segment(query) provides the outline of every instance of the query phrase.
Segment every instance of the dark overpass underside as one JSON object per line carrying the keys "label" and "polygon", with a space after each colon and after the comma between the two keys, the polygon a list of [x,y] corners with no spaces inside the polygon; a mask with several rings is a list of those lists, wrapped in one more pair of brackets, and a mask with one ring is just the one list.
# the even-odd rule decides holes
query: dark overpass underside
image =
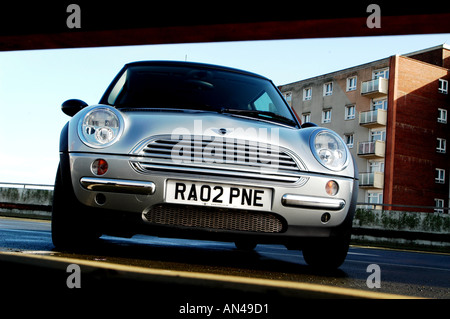
{"label": "dark overpass underside", "polygon": [[[94,1],[89,2],[72,0],[51,3],[35,1],[30,3],[17,2],[2,6],[0,13],[0,51],[70,48],[157,44],[257,40],[393,35],[450,33],[450,9],[444,6],[444,2],[423,2],[419,4],[415,2],[351,1],[310,4],[300,1],[292,2],[269,3],[263,1],[255,2],[212,1],[208,2],[180,1],[169,2],[145,1],[108,2]],[[377,3],[381,9],[380,28],[368,28],[367,20],[374,11],[368,11],[368,5],[373,2]],[[80,11],[80,28],[68,28],[67,21],[72,12],[67,10],[71,3],[79,4]]]}

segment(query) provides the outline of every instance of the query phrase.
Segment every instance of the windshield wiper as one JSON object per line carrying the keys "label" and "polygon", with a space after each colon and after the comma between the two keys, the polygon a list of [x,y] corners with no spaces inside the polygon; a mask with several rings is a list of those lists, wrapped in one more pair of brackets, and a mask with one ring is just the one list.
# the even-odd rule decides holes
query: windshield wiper
{"label": "windshield wiper", "polygon": [[238,109],[234,109],[222,108],[219,113],[223,113],[238,114],[247,115],[251,117],[255,117],[256,116],[262,119],[277,120],[286,124],[292,125],[293,126],[297,126],[297,123],[293,120],[290,119],[286,117],[273,112],[267,111],[248,110]]}

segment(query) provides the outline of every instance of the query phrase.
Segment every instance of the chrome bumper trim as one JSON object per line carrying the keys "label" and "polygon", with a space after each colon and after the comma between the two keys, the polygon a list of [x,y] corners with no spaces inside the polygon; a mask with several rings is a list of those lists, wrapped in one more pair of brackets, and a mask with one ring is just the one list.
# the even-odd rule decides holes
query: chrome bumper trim
{"label": "chrome bumper trim", "polygon": [[293,207],[313,209],[330,210],[335,210],[333,211],[341,210],[345,205],[345,200],[341,199],[328,198],[308,196],[292,194],[285,194],[282,198],[282,202],[283,206],[288,206]]}
{"label": "chrome bumper trim", "polygon": [[91,191],[123,193],[145,195],[152,195],[155,191],[155,184],[152,182],[138,181],[128,180],[114,179],[110,179],[90,177],[81,177],[80,182],[81,186],[86,189]]}

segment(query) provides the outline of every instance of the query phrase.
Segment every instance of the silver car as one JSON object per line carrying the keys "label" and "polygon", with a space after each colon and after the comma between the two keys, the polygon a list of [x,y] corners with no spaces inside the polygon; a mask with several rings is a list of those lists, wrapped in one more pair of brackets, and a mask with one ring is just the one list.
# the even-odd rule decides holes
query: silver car
{"label": "silver car", "polygon": [[204,239],[234,242],[238,249],[252,250],[259,243],[283,244],[289,249],[302,250],[305,261],[313,267],[336,268],[342,264],[347,255],[358,187],[357,170],[351,155],[342,139],[334,132],[310,123],[302,124],[271,81],[257,74],[219,66],[185,62],[147,61],[126,64],[107,89],[98,105],[89,106],[81,100],[68,100],[62,104],[62,111],[73,118],[62,129],[60,144],[60,162],[56,178],[52,218],[52,237],[54,245],[60,249],[72,249],[92,244],[103,234],[130,237],[137,233],[157,236]]}

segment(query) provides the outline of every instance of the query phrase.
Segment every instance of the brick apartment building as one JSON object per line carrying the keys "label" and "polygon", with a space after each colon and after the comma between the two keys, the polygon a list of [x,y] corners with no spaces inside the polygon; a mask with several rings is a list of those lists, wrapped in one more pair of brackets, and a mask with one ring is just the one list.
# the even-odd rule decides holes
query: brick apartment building
{"label": "brick apartment building", "polygon": [[[449,179],[450,169],[450,151],[446,143],[450,138],[450,123],[449,114],[450,46],[445,44],[403,55],[397,55],[327,74],[279,86],[288,103],[293,107],[303,122],[311,122],[332,129],[343,137],[356,161],[359,169],[360,186],[358,197],[359,203],[386,204],[385,209],[417,211],[431,211],[447,213],[450,199]],[[388,205],[400,205],[394,207]]]}

